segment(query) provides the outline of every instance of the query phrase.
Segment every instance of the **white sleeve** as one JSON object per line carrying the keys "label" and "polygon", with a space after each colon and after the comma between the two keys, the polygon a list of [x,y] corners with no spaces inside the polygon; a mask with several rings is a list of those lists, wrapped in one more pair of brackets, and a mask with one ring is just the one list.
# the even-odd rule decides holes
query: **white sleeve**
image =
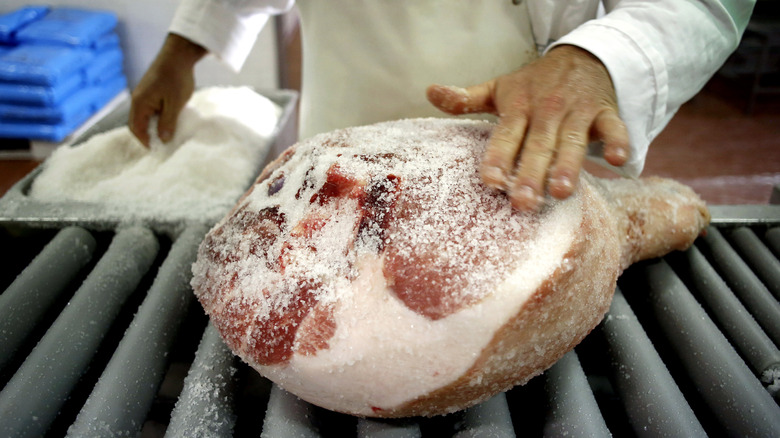
{"label": "white sleeve", "polygon": [[252,48],[258,35],[268,21],[269,15],[281,13],[292,7],[294,0],[184,0],[177,9],[168,31],[179,35],[202,46],[236,71],[240,70]]}
{"label": "white sleeve", "polygon": [[631,144],[631,156],[628,163],[617,171],[626,176],[637,177],[643,169],[649,144],[666,125],[682,104],[694,96],[721,66],[737,46],[751,15],[755,0],[730,0],[714,1],[665,0],[650,2],[643,0],[606,1],[607,14],[599,19],[586,22],[558,40],[551,46],[565,44],[578,46],[592,53],[600,59],[609,72],[616,91],[620,115],[627,125]]}

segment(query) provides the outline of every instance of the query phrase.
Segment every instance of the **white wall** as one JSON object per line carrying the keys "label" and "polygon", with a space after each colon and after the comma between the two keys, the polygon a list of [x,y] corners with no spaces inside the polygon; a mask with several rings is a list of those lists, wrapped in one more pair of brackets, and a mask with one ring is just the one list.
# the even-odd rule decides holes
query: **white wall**
{"label": "white wall", "polygon": [[[125,56],[125,70],[131,88],[135,86],[156,54],[162,43],[175,10],[179,2],[175,0],[53,0],[49,1],[13,0],[1,0],[0,5],[0,13],[10,12],[22,6],[47,4],[53,6],[63,6],[110,10],[117,14],[119,21],[117,29]],[[198,86],[215,85],[249,85],[258,88],[277,88],[277,67],[275,38],[273,20],[270,20],[266,28],[262,31],[252,52],[240,73],[235,73],[211,56],[201,61],[196,68],[196,80]]]}

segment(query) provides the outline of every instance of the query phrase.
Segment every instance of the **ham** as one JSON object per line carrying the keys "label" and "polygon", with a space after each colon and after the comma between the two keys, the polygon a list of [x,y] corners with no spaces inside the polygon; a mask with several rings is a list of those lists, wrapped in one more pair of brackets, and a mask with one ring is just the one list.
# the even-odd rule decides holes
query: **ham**
{"label": "ham", "polygon": [[486,122],[446,119],[410,119],[330,132],[298,143],[269,165],[233,209],[206,235],[193,268],[192,289],[231,350],[264,376],[303,399],[328,409],[354,415],[376,417],[433,416],[463,409],[537,376],[583,339],[600,322],[607,310],[620,272],[634,262],[688,247],[710,220],[705,205],[691,189],[668,179],[602,180],[583,174],[575,194],[565,201],[549,200],[539,213],[525,213],[513,209],[503,193],[483,186],[477,170],[493,126]]}

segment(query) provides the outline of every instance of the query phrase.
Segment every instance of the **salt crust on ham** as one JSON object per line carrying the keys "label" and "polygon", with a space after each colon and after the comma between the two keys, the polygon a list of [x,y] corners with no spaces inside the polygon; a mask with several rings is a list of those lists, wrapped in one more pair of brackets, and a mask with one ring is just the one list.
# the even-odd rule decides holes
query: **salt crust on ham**
{"label": "salt crust on ham", "polygon": [[[541,373],[583,338],[606,313],[618,273],[640,257],[650,257],[689,245],[707,220],[702,205],[688,202],[691,194],[670,183],[660,182],[670,193],[647,192],[633,205],[619,205],[617,214],[606,214],[607,202],[632,204],[632,191],[647,191],[640,182],[619,182],[614,199],[604,200],[602,183],[586,176],[575,195],[563,202],[550,200],[541,212],[533,214],[514,211],[504,195],[482,185],[477,168],[493,126],[486,122],[444,119],[413,119],[335,131],[299,143],[270,164],[236,206],[205,238],[193,269],[195,293],[232,350],[263,375],[307,401],[337,411],[358,415],[387,417],[442,414],[466,407]],[[679,210],[684,228],[670,227],[674,240],[634,221],[654,223]],[[657,213],[647,212],[647,201],[660,202]],[[659,243],[647,246],[645,237]]]}
{"label": "salt crust on ham", "polygon": [[147,218],[206,221],[219,219],[230,209],[256,175],[281,112],[279,106],[247,87],[210,87],[197,90],[180,115],[175,136],[165,145],[157,137],[155,119],[150,130],[151,148],[145,148],[132,134],[126,125],[95,135],[80,145],[59,147],[45,163],[43,172],[33,182],[30,197],[48,202],[79,201],[101,204],[107,212],[126,218],[138,215]]}

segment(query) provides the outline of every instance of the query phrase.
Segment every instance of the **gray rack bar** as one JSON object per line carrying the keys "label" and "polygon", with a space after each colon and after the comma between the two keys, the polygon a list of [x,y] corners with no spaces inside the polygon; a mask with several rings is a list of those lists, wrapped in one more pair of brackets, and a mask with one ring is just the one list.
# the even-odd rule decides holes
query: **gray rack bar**
{"label": "gray rack bar", "polygon": [[191,290],[187,273],[196,259],[198,246],[208,229],[206,226],[192,226],[184,231],[175,242],[158,272],[153,284],[129,328],[77,418],[68,431],[68,436],[78,437],[121,436],[133,436],[139,433],[166,369],[168,352],[176,338],[179,328],[194,297]]}
{"label": "gray rack bar", "polygon": [[125,301],[134,291],[154,261],[159,248],[157,240],[152,232],[143,228],[127,228],[117,234],[106,252],[63,311],[0,394],[0,418],[4,419],[0,427],[0,435],[6,437],[29,436],[42,436],[56,416],[60,408],[87,367],[105,335]]}
{"label": "gray rack bar", "polygon": [[563,436],[575,438],[610,437],[611,433],[608,429],[575,351],[570,351],[545,373],[546,383],[546,391],[548,395],[550,404],[550,412],[545,425],[544,432],[545,436]]}
{"label": "gray rack bar", "polygon": [[772,340],[780,346],[780,304],[730,245],[715,227],[707,227],[707,235],[697,240],[697,244],[713,265],[722,276],[731,289],[735,293]]}
{"label": "gray rack bar", "polygon": [[632,426],[637,435],[646,437],[667,436],[705,437],[706,433],[646,334],[639,321],[620,290],[617,288],[609,311],[600,328],[609,345],[609,353],[612,359],[613,383],[624,404]]}
{"label": "gray rack bar", "polygon": [[755,234],[751,229],[745,227],[741,227],[725,233],[732,245],[753,270],[771,292],[776,299],[780,300],[780,262]]}
{"label": "gray rack bar", "polygon": [[727,433],[733,436],[774,436],[780,428],[780,409],[748,367],[709,318],[668,264],[663,260],[657,260],[642,265],[638,270],[639,281],[648,285],[649,299],[654,314],[668,342],[676,353],[691,380]]}
{"label": "gray rack bar", "polygon": [[463,430],[458,431],[454,436],[455,438],[508,437],[515,437],[514,429],[506,397],[504,393],[499,393],[486,401],[467,409],[464,413],[463,421],[464,425]]}
{"label": "gray rack bar", "polygon": [[418,438],[422,436],[421,430],[418,423],[410,421],[406,422],[400,421],[388,421],[366,418],[359,418],[357,424],[357,436],[361,438]]}
{"label": "gray rack bar", "polygon": [[780,257],[780,227],[775,227],[766,231],[765,236],[769,248],[773,251],[774,255]]}
{"label": "gray rack bar", "polygon": [[182,392],[171,415],[171,419],[165,437],[189,438],[194,437],[222,437],[232,436],[236,421],[236,415],[233,408],[234,378],[236,371],[234,364],[235,356],[225,344],[213,325],[208,324],[200,343],[193,363],[185,380]]}
{"label": "gray rack bar", "polygon": [[69,227],[60,231],[44,248],[0,296],[0,372],[5,368],[18,349],[27,339],[31,331],[38,325],[45,314],[91,260],[96,246],[95,238],[83,228]]}
{"label": "gray rack bar", "polygon": [[320,436],[320,432],[313,422],[314,413],[313,406],[294,395],[287,392],[274,384],[271,391],[261,437],[268,438],[288,437],[305,438],[315,438]]}
{"label": "gray rack bar", "polygon": [[691,291],[710,311],[725,333],[755,372],[759,375],[776,370],[780,371],[780,351],[762,329],[697,248],[695,246],[687,250],[674,265],[691,283]]}

